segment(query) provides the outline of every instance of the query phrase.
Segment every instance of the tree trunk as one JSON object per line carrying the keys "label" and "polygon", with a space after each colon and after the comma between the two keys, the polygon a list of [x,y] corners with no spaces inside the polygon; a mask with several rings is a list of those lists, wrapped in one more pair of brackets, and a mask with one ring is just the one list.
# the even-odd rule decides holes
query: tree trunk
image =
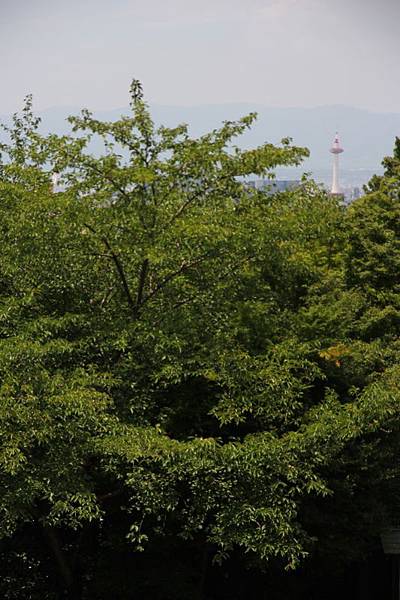
{"label": "tree trunk", "polygon": [[63,597],[69,600],[80,600],[81,596],[78,583],[75,578],[66,555],[62,548],[58,535],[55,529],[44,524],[43,529],[44,535],[48,545],[51,550],[58,568],[61,584],[63,591]]}

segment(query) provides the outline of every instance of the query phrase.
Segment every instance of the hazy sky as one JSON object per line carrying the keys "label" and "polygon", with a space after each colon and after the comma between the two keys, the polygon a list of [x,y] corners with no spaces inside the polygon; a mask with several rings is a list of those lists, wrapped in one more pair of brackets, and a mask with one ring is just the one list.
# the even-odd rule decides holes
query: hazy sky
{"label": "hazy sky", "polygon": [[19,109],[23,96],[30,91],[34,94],[36,108],[40,110],[52,106],[85,106],[95,109],[125,106],[128,102],[127,90],[132,76],[142,80],[147,98],[152,103],[182,105],[220,103],[241,101],[276,106],[311,106],[327,104],[345,104],[381,111],[400,112],[400,0],[0,0],[0,62],[1,66],[0,115]]}

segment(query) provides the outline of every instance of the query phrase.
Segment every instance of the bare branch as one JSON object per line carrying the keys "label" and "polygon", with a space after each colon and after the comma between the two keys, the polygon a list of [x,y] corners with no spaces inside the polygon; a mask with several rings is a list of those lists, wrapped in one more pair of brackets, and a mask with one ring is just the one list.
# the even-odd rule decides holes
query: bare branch
{"label": "bare branch", "polygon": [[142,301],[142,306],[158,293],[171,281],[181,274],[194,267],[200,264],[206,260],[210,258],[217,258],[223,255],[221,254],[217,254],[213,256],[211,252],[209,252],[198,257],[189,262],[183,261],[180,267],[163,278],[151,291]]}
{"label": "bare branch", "polygon": [[[131,294],[124,270],[123,266],[118,256],[114,251],[111,245],[106,237],[100,235],[100,239],[104,244],[109,252],[112,260],[113,261],[121,281],[125,294],[127,301],[133,312],[135,316],[137,312],[136,306]],[[85,227],[95,235],[98,235],[97,231],[90,225],[84,222]]]}
{"label": "bare branch", "polygon": [[143,302],[143,295],[146,278],[148,272],[149,264],[149,260],[147,257],[143,262],[140,271],[138,289],[136,303],[136,311],[139,311]]}

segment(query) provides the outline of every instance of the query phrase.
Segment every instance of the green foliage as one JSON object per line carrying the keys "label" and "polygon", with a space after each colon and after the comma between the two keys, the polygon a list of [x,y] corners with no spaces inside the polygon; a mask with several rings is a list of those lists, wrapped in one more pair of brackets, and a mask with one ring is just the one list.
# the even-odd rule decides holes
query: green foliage
{"label": "green foliage", "polygon": [[[5,544],[16,544],[14,564],[37,564],[36,590],[44,586],[74,597],[91,597],[110,546],[124,556],[151,555],[163,539],[203,548],[207,556],[222,562],[237,551],[259,563],[274,559],[294,568],[312,551],[321,509],[334,494],[354,517],[349,498],[358,498],[357,508],[370,516],[370,536],[396,513],[396,503],[386,500],[399,475],[389,462],[398,446],[399,399],[398,376],[398,186],[397,157],[386,160],[387,173],[376,190],[346,211],[313,182],[305,180],[298,189],[275,195],[247,188],[242,178],[249,175],[272,176],[275,166],[299,164],[307,151],[284,140],[280,147],[269,144],[242,152],[234,142],[256,119],[253,114],[193,140],[185,124],[175,128],[155,127],[137,80],[131,86],[131,115],[114,122],[98,122],[88,110],[70,119],[74,135],[40,137],[29,97],[24,111],[7,131],[10,140],[1,144],[0,179],[0,380],[1,481],[0,532]],[[32,547],[22,562],[18,543],[30,530],[41,531],[47,550]],[[91,156],[89,142],[97,135],[103,142],[104,154]],[[377,481],[382,482],[381,513],[376,515]],[[52,193],[51,174],[60,174],[60,192]],[[60,577],[48,580],[49,566],[54,561]],[[376,493],[360,499],[368,483]],[[338,485],[342,472],[347,484]]]}

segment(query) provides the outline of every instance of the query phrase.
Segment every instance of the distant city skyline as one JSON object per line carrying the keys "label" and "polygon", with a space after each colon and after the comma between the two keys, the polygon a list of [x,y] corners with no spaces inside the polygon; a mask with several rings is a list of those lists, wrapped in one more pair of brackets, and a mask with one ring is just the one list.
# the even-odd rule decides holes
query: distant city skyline
{"label": "distant city skyline", "polygon": [[127,104],[127,91],[132,77],[140,78],[144,86],[146,97],[151,103],[187,106],[233,102],[245,102],[278,107],[307,107],[337,104],[363,108],[376,112],[400,112],[400,81],[398,77],[400,0],[246,0],[150,0],[145,1],[127,0],[0,0],[0,34],[1,78],[0,114],[7,114],[20,108],[24,95],[33,92],[37,110],[65,106],[86,106],[95,110],[116,108]]}

